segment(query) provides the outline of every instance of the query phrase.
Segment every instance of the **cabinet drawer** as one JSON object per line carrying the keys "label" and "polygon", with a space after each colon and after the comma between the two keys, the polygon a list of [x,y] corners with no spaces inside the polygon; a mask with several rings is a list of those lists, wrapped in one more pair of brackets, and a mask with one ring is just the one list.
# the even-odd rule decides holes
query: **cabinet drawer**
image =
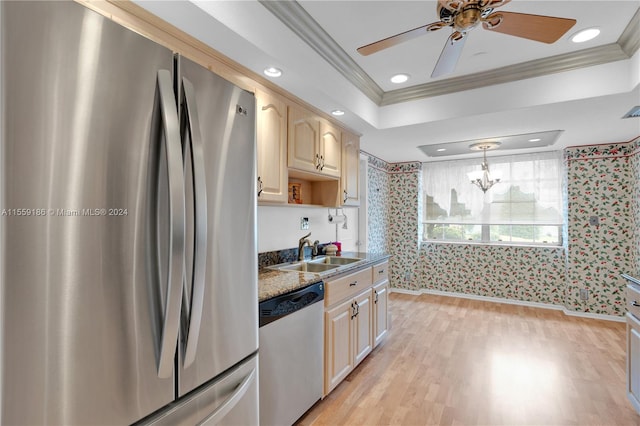
{"label": "cabinet drawer", "polygon": [[637,318],[640,318],[640,288],[629,283],[627,286],[626,292],[627,306],[627,310]]}
{"label": "cabinet drawer", "polygon": [[326,282],[325,291],[325,306],[329,306],[345,298],[352,296],[366,288],[371,286],[371,266],[345,276]]}
{"label": "cabinet drawer", "polygon": [[388,278],[388,273],[389,263],[390,262],[386,261],[384,262],[373,266],[373,282],[376,282],[384,280]]}

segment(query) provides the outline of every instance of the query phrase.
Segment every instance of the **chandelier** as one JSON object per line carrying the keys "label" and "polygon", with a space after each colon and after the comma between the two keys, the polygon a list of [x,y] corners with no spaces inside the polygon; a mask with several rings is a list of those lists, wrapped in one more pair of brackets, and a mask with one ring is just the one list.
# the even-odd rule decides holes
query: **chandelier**
{"label": "chandelier", "polygon": [[470,149],[483,151],[483,161],[481,165],[481,170],[468,173],[468,177],[471,183],[477,186],[485,193],[495,184],[500,182],[500,175],[497,173],[491,176],[488,163],[487,164],[486,151],[489,150],[494,149],[500,146],[500,142],[480,142],[470,146]]}

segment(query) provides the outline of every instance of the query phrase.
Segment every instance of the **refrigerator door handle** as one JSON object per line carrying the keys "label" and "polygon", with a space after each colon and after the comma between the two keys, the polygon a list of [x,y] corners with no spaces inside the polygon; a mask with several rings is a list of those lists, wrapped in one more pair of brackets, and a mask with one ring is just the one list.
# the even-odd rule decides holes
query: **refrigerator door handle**
{"label": "refrigerator door handle", "polygon": [[169,261],[167,279],[167,295],[165,303],[162,331],[158,361],[158,378],[171,378],[174,371],[174,361],[180,323],[180,314],[182,294],[182,286],[184,274],[185,213],[184,173],[183,172],[180,134],[171,73],[167,70],[159,70],[157,74],[157,85],[160,102],[160,109],[166,141],[165,145],[168,174],[169,214]]}
{"label": "refrigerator door handle", "polygon": [[236,405],[244,396],[254,380],[256,375],[256,370],[254,367],[250,373],[246,376],[231,394],[222,402],[218,408],[202,420],[199,424],[199,426],[204,425],[217,425]]}
{"label": "refrigerator door handle", "polygon": [[[182,84],[184,116],[188,122],[186,129],[189,134],[191,159],[185,158],[185,164],[191,162],[194,192],[194,217],[195,221],[193,273],[193,283],[190,301],[186,301],[189,305],[189,314],[184,356],[184,368],[188,367],[195,359],[202,316],[204,300],[207,242],[207,219],[208,215],[207,208],[207,195],[203,141],[201,135],[194,88],[191,82],[183,77]],[[188,290],[185,294],[189,294]]]}

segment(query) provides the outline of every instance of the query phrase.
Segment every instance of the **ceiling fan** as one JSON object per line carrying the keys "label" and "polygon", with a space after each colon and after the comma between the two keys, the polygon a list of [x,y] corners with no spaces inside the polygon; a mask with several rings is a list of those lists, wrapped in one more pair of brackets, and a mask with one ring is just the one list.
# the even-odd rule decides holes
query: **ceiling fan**
{"label": "ceiling fan", "polygon": [[361,47],[356,50],[361,54],[366,56],[433,31],[446,27],[452,27],[453,31],[447,40],[433,71],[431,77],[438,77],[453,72],[460,56],[469,31],[481,24],[484,29],[546,43],[553,43],[561,37],[576,23],[575,19],[562,18],[511,12],[494,12],[494,9],[510,2],[510,0],[481,0],[477,1],[469,0],[438,0],[437,11],[440,21],[409,30]]}

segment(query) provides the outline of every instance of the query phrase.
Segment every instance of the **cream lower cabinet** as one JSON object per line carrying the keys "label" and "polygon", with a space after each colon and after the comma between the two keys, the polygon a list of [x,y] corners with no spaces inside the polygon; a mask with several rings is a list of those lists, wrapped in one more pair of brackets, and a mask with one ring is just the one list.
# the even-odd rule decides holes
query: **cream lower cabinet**
{"label": "cream lower cabinet", "polygon": [[325,290],[325,329],[324,396],[328,394],[373,350],[373,314],[372,267],[367,267],[350,274],[326,281]]}
{"label": "cream lower cabinet", "polygon": [[629,400],[637,412],[640,413],[640,321],[630,313],[626,313],[627,321],[627,394]]}
{"label": "cream lower cabinet", "polygon": [[345,302],[325,311],[325,372],[324,395],[327,394],[349,374],[354,367],[353,346],[353,320],[354,308],[352,299]]}
{"label": "cream lower cabinet", "polygon": [[374,347],[376,347],[385,337],[388,331],[387,307],[388,295],[388,289],[389,281],[385,280],[373,287],[373,301]]}
{"label": "cream lower cabinet", "polygon": [[373,266],[373,286],[372,290],[373,296],[373,338],[374,348],[384,339],[388,331],[388,319],[387,308],[389,283],[388,276],[388,262],[384,262]]}
{"label": "cream lower cabinet", "polygon": [[355,297],[354,303],[355,307],[355,312],[353,320],[354,334],[353,338],[354,344],[354,367],[358,365],[373,349],[373,345],[372,332],[373,328],[372,313],[372,297],[371,290],[365,290],[364,292]]}

